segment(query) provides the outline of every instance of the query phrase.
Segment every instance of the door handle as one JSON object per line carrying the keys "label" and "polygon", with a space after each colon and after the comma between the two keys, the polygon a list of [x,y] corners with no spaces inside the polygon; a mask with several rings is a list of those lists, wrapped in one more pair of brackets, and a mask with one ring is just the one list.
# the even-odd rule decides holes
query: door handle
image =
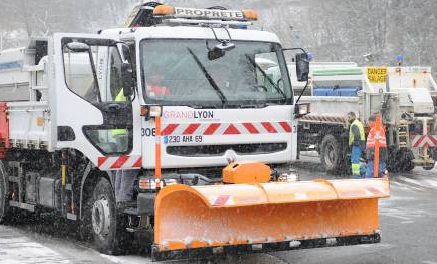
{"label": "door handle", "polygon": [[112,103],[114,104],[109,104],[105,107],[105,111],[106,110],[110,112],[116,112],[120,110],[121,108],[122,107],[118,104]]}

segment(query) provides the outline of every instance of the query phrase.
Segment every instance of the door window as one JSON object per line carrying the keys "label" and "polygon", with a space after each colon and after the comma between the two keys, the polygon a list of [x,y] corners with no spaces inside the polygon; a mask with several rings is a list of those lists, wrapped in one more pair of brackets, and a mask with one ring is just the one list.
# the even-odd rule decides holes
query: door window
{"label": "door window", "polygon": [[79,96],[90,102],[99,102],[99,91],[98,84],[94,75],[95,71],[94,59],[95,55],[92,48],[88,51],[76,51],[71,49],[66,45],[64,45],[63,51],[65,79],[67,85],[69,89]]}
{"label": "door window", "polygon": [[103,114],[104,124],[98,126],[94,125],[84,125],[83,131],[88,140],[101,152],[106,155],[125,154],[129,152],[132,148],[132,109],[130,100],[124,96],[122,82],[122,61],[117,46],[113,45],[102,45],[96,40],[81,39],[66,41],[63,46],[63,55],[64,63],[65,81],[69,89],[74,93],[92,104],[100,110]]}

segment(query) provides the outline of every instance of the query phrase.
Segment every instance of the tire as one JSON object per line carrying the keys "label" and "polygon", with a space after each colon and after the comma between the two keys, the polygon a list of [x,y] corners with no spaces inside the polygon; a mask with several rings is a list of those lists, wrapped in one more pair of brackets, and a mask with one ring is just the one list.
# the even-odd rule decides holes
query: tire
{"label": "tire", "polygon": [[122,217],[118,215],[116,207],[116,202],[112,186],[108,179],[102,177],[97,182],[92,196],[88,202],[89,206],[87,206],[89,217],[85,218],[92,222],[89,224],[91,234],[96,248],[99,252],[110,255],[118,255],[124,253],[123,243],[127,235],[125,230],[123,230]]}
{"label": "tire", "polygon": [[437,149],[431,149],[430,152],[430,156],[434,161],[435,162],[431,164],[427,164],[429,165],[423,167],[423,169],[428,170],[432,170],[435,166],[436,161],[437,157]]}
{"label": "tire", "polygon": [[422,168],[425,170],[432,170],[434,167],[435,165],[435,161],[434,163],[427,165]]}
{"label": "tire", "polygon": [[9,219],[10,215],[10,211],[9,204],[8,200],[9,200],[8,190],[7,177],[6,171],[2,161],[0,161],[0,224],[5,222]]}
{"label": "tire", "polygon": [[414,155],[411,150],[404,150],[400,149],[402,150],[393,150],[389,152],[389,157],[388,170],[391,172],[409,172],[413,170],[415,166],[413,162],[412,162],[414,158]]}
{"label": "tire", "polygon": [[320,157],[322,165],[328,173],[339,174],[345,173],[345,163],[344,152],[340,143],[337,138],[330,134],[324,136],[322,140],[321,145]]}

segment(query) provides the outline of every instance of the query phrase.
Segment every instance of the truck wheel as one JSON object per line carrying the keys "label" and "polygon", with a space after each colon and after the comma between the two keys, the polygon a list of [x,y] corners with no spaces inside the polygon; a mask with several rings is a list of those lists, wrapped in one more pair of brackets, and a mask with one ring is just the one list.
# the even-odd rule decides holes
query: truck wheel
{"label": "truck wheel", "polygon": [[432,170],[434,167],[436,162],[437,156],[437,151],[436,149],[432,149],[431,151],[430,149],[430,156],[434,161],[434,162],[423,167],[426,170]]}
{"label": "truck wheel", "polygon": [[4,222],[8,219],[9,215],[9,205],[8,199],[9,201],[8,192],[7,177],[5,168],[2,161],[0,161],[0,223]]}
{"label": "truck wheel", "polygon": [[413,170],[415,166],[413,162],[414,156],[414,155],[411,150],[402,150],[404,151],[399,151],[397,155],[398,158],[397,159],[399,162],[399,167],[401,172],[409,172]]}
{"label": "truck wheel", "polygon": [[412,161],[414,159],[414,155],[411,150],[391,150],[390,152],[389,150],[388,166],[388,170],[393,173],[400,172],[408,172],[414,169],[415,165]]}
{"label": "truck wheel", "polygon": [[120,244],[121,240],[121,236],[120,217],[117,216],[116,203],[112,187],[108,179],[102,177],[98,180],[93,192],[89,205],[90,215],[88,218],[91,222],[91,231],[95,246],[101,253],[112,255],[117,255],[121,253],[121,248]]}
{"label": "truck wheel", "polygon": [[320,156],[321,162],[326,171],[330,173],[340,173],[343,167],[344,160],[341,149],[341,145],[339,141],[332,135],[328,134],[329,135],[325,135],[321,143],[321,147]]}
{"label": "truck wheel", "polygon": [[434,168],[435,164],[435,162],[431,164],[429,164],[423,167],[424,170],[432,170]]}

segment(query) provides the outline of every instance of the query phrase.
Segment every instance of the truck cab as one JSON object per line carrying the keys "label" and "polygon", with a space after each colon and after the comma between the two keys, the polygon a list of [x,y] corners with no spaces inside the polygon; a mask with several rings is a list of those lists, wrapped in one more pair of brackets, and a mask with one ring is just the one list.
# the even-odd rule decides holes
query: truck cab
{"label": "truck cab", "polygon": [[[250,30],[226,20],[207,26],[189,21],[164,23],[161,19],[161,23],[142,27],[104,30],[97,36],[57,36],[59,45],[63,45],[62,52],[64,73],[57,76],[57,81],[66,87],[68,93],[73,92],[75,100],[89,106],[76,108],[77,115],[73,118],[82,126],[73,129],[76,135],[84,133],[68,143],[77,147],[88,146],[82,150],[101,170],[143,168],[152,170],[155,166],[155,121],[140,114],[153,108],[159,108],[162,116],[162,169],[179,169],[201,167],[220,167],[232,160],[257,160],[272,164],[290,163],[296,156],[296,124],[293,114],[293,94],[281,45],[277,36],[269,32]],[[123,87],[121,67],[123,63],[131,65],[136,85],[131,96],[116,100]],[[70,51],[67,46],[77,43],[87,44],[91,49],[80,51]],[[268,67],[280,68],[273,76],[262,62],[266,60],[272,64]],[[129,55],[123,54],[119,40],[129,47]],[[114,130],[125,132],[123,137],[114,137]],[[71,123],[71,118],[60,113],[59,118]],[[98,87],[86,86],[84,82],[94,82]],[[94,120],[84,121],[84,116],[95,116]],[[236,15],[236,11],[226,11],[228,16]],[[59,105],[59,112],[66,107]],[[176,12],[188,11],[182,8]],[[117,46],[121,52],[118,56]]]}

